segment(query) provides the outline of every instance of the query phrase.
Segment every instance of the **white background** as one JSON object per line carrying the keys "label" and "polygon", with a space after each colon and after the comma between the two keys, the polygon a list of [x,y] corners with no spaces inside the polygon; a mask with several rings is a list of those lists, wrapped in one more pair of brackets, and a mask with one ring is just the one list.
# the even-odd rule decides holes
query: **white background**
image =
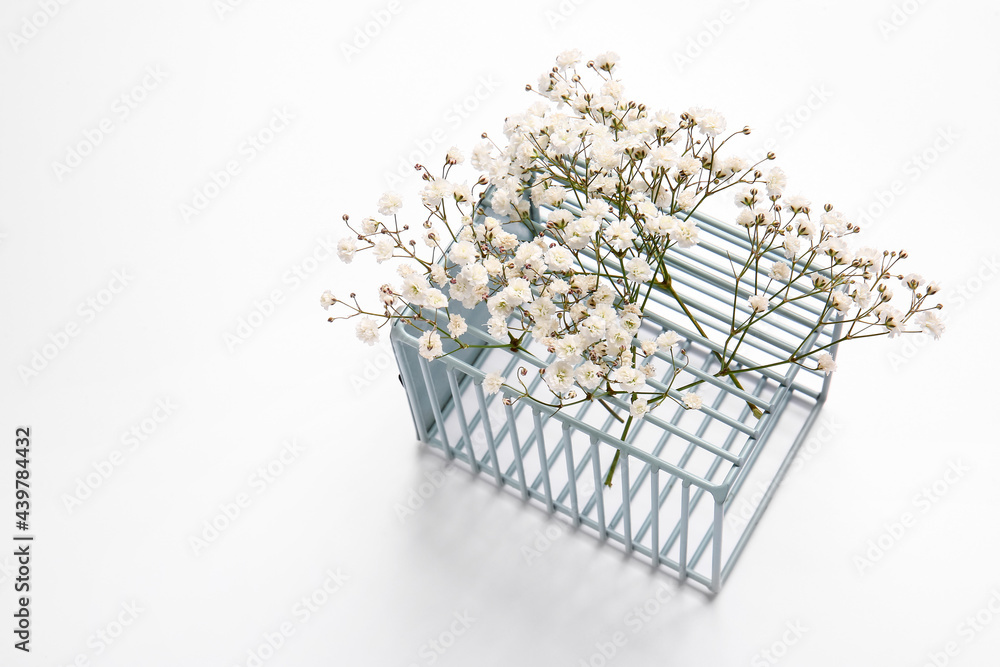
{"label": "white background", "polygon": [[[246,0],[242,3],[7,0],[0,12],[0,444],[0,542],[13,544],[14,427],[32,426],[33,639],[30,656],[13,649],[13,546],[0,548],[0,665],[253,665],[261,650],[267,665],[601,665],[600,648],[620,632],[626,639],[608,665],[766,665],[765,648],[789,665],[925,665],[989,665],[1000,650],[1000,592],[995,355],[988,341],[998,325],[995,193],[998,9],[991,2],[616,2],[353,2]],[[844,350],[818,436],[779,492],[723,592],[714,600],[553,521],[462,471],[453,471],[405,521],[396,512],[444,464],[416,445],[404,398],[385,348],[365,348],[347,326],[329,325],[317,299],[322,290],[370,292],[378,274],[366,260],[345,267],[321,249],[341,236],[340,214],[368,215],[399,164],[438,161],[452,143],[470,150],[483,130],[498,134],[504,117],[535,101],[523,89],[569,47],[619,53],[629,94],[655,108],[716,107],[734,128],[751,125],[747,150],[775,150],[795,192],[835,204],[868,230],[868,243],[910,251],[910,267],[943,284],[949,331],[942,341],[876,339]],[[243,494],[249,501],[214,539],[204,530]],[[665,586],[671,599],[639,624],[633,611]],[[419,179],[406,170],[399,190],[415,205]],[[207,191],[211,200],[204,210],[185,217],[181,207]],[[240,170],[223,188],[209,185],[231,160]],[[294,631],[274,653],[264,642],[284,625]],[[317,590],[337,571],[347,580],[330,596]],[[324,602],[305,618],[298,601],[313,594]],[[915,498],[936,483],[941,494],[927,506]],[[906,512],[914,519],[901,535],[887,532]],[[866,567],[871,540],[890,546]],[[241,320],[260,324],[234,345]],[[548,545],[538,539],[547,530],[564,533]],[[122,438],[132,429],[146,430],[141,441]],[[944,482],[952,463],[968,470]],[[248,136],[272,141],[250,150]]]}

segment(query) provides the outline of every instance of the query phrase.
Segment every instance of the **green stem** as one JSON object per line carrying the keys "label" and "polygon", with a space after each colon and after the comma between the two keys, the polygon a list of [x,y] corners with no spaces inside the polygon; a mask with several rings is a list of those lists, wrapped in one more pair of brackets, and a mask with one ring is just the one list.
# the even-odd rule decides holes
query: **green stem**
{"label": "green stem", "polygon": [[[607,487],[612,487],[612,479],[618,463],[622,451],[619,448],[616,452],[604,482]],[[624,430],[620,439],[624,442],[634,418],[630,416],[625,424]]]}
{"label": "green stem", "polygon": [[[672,286],[672,280],[667,272],[664,269],[664,278],[660,285],[667,289],[677,302],[701,335],[707,340],[708,336],[686,305],[680,296]],[[760,419],[764,414],[759,407],[748,401],[747,403],[756,419]],[[713,351],[714,355],[723,367],[724,372],[728,370],[725,366],[725,361],[720,353]],[[740,390],[745,391],[745,389],[734,375],[729,375],[734,383]]]}

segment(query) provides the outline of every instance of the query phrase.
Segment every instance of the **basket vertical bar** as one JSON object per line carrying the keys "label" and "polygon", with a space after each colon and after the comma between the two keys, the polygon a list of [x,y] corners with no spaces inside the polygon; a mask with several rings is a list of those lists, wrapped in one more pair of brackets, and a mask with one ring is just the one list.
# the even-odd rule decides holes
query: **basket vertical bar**
{"label": "basket vertical bar", "polygon": [[[448,458],[452,459],[455,455],[449,443],[445,426],[440,407],[436,399],[437,395],[433,382],[427,360],[420,356],[419,363],[421,371],[431,404],[432,412],[436,422],[437,430],[441,440],[442,446]],[[470,453],[470,460],[474,462],[474,456]]]}
{"label": "basket vertical bar", "polygon": [[546,498],[546,505],[550,513],[555,513],[555,507],[552,492],[544,440],[544,437],[540,413],[537,409],[532,409],[535,433],[535,439],[541,468],[541,472]]}
{"label": "basket vertical bar", "polygon": [[459,418],[459,422],[467,451],[473,457],[473,451],[472,440],[469,428],[461,398],[461,393],[459,389],[454,369],[450,366],[446,368],[449,386],[452,396],[452,401],[455,406]]}
{"label": "basket vertical bar", "polygon": [[572,512],[572,518],[574,525],[579,525],[580,521],[578,502],[575,467],[572,448],[572,438],[571,427],[569,423],[563,423],[563,451],[566,463],[568,479],[568,486],[570,494],[570,504]]}
{"label": "basket vertical bar", "polygon": [[398,341],[393,338],[391,342],[397,360],[397,364],[400,372],[399,377],[404,388],[419,441],[427,444],[429,440],[425,426],[419,416],[418,403],[415,396],[416,387],[415,383],[415,379],[411,377],[408,365],[404,360],[405,358],[404,353]]}
{"label": "basket vertical bar", "polygon": [[511,405],[505,402],[504,404],[508,425],[508,433],[511,440],[522,500],[527,501],[529,498],[528,485],[525,475],[521,449],[516,424],[516,420]]}
{"label": "basket vertical bar", "polygon": [[650,497],[651,505],[650,517],[651,521],[651,555],[653,566],[660,566],[659,546],[659,469],[655,466],[650,467],[650,485],[651,493]]}
{"label": "basket vertical bar", "polygon": [[681,494],[681,514],[679,544],[679,572],[682,579],[686,578],[688,573],[688,542],[690,507],[690,491],[691,483],[685,479],[682,483]]}
{"label": "basket vertical bar", "polygon": [[633,546],[633,541],[631,529],[630,493],[629,474],[629,455],[625,454],[621,458],[620,462],[622,489],[623,528],[625,549],[626,553],[631,553]]}
{"label": "basket vertical bar", "polygon": [[714,506],[712,549],[712,569],[711,588],[713,592],[719,592],[721,585],[722,536],[723,526],[723,519],[724,499],[717,499]]}
{"label": "basket vertical bar", "polygon": [[481,381],[477,379],[474,383],[478,403],[481,415],[481,422],[483,427],[495,479],[498,487],[502,487],[503,483],[491,425],[491,419],[486,405],[484,393]]}
{"label": "basket vertical bar", "polygon": [[607,538],[607,528],[605,518],[605,511],[603,498],[599,448],[599,439],[592,435],[590,439],[591,459],[595,485],[594,496],[596,501],[598,520],[598,530],[600,538],[603,540]]}

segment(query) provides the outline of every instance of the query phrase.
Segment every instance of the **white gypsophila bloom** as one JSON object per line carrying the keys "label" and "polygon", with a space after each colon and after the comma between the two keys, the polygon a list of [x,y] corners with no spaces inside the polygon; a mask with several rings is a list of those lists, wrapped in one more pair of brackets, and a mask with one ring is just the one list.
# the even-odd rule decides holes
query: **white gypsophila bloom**
{"label": "white gypsophila bloom", "polygon": [[545,288],[545,294],[554,294],[563,295],[568,293],[570,289],[569,283],[560,278],[556,278],[549,283]]}
{"label": "white gypsophila bloom", "polygon": [[402,199],[397,193],[390,191],[383,194],[378,201],[377,208],[382,215],[394,215],[399,211],[402,206]]}
{"label": "white gypsophila bloom", "polygon": [[564,51],[557,56],[556,63],[560,68],[564,69],[572,66],[578,63],[582,58],[582,52],[578,49],[570,49]]}
{"label": "white gypsophila bloom", "polygon": [[878,263],[883,254],[876,249],[869,247],[863,247],[857,249],[855,252],[855,258],[861,267],[871,267]]}
{"label": "white gypsophila bloom", "polygon": [[476,286],[486,286],[489,280],[489,274],[484,265],[480,263],[472,263],[463,267],[460,273],[461,277]]}
{"label": "white gypsophila bloom", "polygon": [[782,169],[778,167],[773,167],[767,175],[766,182],[767,192],[770,197],[780,196],[783,192],[787,184],[787,178]]}
{"label": "white gypsophila bloom", "polygon": [[625,220],[619,220],[608,226],[605,233],[608,244],[617,251],[623,251],[630,247],[636,236],[629,222]]}
{"label": "white gypsophila bloom", "polygon": [[435,288],[429,288],[424,295],[424,305],[431,308],[440,309],[447,307],[448,303],[448,297],[444,295],[444,293]]}
{"label": "white gypsophila bloom", "polygon": [[589,391],[595,389],[600,383],[602,379],[600,367],[591,361],[586,361],[577,368],[575,374],[576,382],[583,388]]}
{"label": "white gypsophila bloom", "polygon": [[649,411],[648,402],[646,398],[639,398],[630,403],[630,415],[635,418],[642,419]]}
{"label": "white gypsophila bloom", "polygon": [[785,257],[790,260],[794,260],[801,246],[801,240],[796,236],[790,233],[783,234],[783,241],[782,245],[784,250]]}
{"label": "white gypsophila bloom", "polygon": [[678,128],[677,115],[664,110],[659,110],[653,115],[652,120],[654,127],[658,129],[664,130],[669,133]]}
{"label": "white gypsophila bloom", "polygon": [[915,291],[923,284],[924,280],[920,275],[914,273],[910,273],[903,278],[903,282],[911,291]]}
{"label": "white gypsophila bloom", "polygon": [[757,224],[757,212],[750,208],[741,208],[739,213],[736,214],[736,224],[742,227],[750,228]]}
{"label": "white gypsophila bloom", "polygon": [[620,386],[622,391],[633,392],[641,391],[645,387],[646,379],[645,375],[639,370],[631,366],[621,366],[614,371],[610,377],[611,381]]}
{"label": "white gypsophila bloom", "polygon": [[441,204],[444,199],[452,196],[454,191],[453,185],[446,180],[441,178],[437,178],[429,182],[420,193],[422,201],[425,205],[433,208]]}
{"label": "white gypsophila bloom", "polygon": [[464,160],[464,156],[460,148],[456,146],[451,146],[453,147],[449,148],[446,154],[446,159],[448,163],[453,164],[461,164]]}
{"label": "white gypsophila bloom", "polygon": [[557,309],[550,297],[543,296],[532,301],[526,309],[532,317],[539,320],[546,319],[555,316]]}
{"label": "white gypsophila bloom", "polygon": [[426,290],[430,288],[429,284],[422,276],[415,274],[409,274],[403,280],[403,284],[399,291],[401,297],[407,302],[418,306],[423,304]]}
{"label": "white gypsophila bloom", "polygon": [[617,323],[609,323],[606,330],[606,339],[608,347],[616,354],[629,348],[633,337],[630,333],[623,328]]}
{"label": "white gypsophila bloom", "polygon": [[761,313],[767,311],[769,306],[769,299],[764,295],[760,294],[756,294],[751,296],[747,299],[747,303],[752,310],[756,313]]}
{"label": "white gypsophila bloom", "polygon": [[555,394],[561,394],[569,390],[573,387],[575,374],[573,364],[563,360],[559,360],[547,367],[543,376],[545,382],[549,389]]}
{"label": "white gypsophila bloom", "polygon": [[645,340],[640,343],[640,346],[644,356],[649,356],[653,354],[657,351],[658,347],[654,340]]}
{"label": "white gypsophila bloom", "polygon": [[651,268],[646,260],[640,257],[636,257],[625,263],[626,275],[630,280],[645,283],[652,279],[654,274]]}
{"label": "white gypsophila bloom", "polygon": [[701,408],[703,404],[703,399],[695,392],[691,391],[682,396],[682,402],[686,409],[696,410]]}
{"label": "white gypsophila bloom", "polygon": [[653,169],[661,169],[669,171],[676,166],[678,157],[676,152],[671,146],[660,146],[650,151],[648,163]]}
{"label": "white gypsophila bloom", "polygon": [[346,264],[351,263],[357,250],[355,239],[350,237],[346,237],[338,240],[337,250],[339,259]]}
{"label": "white gypsophila bloom", "polygon": [[725,131],[726,125],[725,119],[721,114],[714,110],[700,110],[697,119],[697,127],[707,136],[713,137],[718,135]]}
{"label": "white gypsophila bloom", "polygon": [[749,163],[741,156],[734,155],[728,156],[717,162],[714,166],[715,172],[720,172],[726,176],[733,176],[747,169]]}
{"label": "white gypsophila bloom", "polygon": [[744,187],[738,188],[734,196],[734,202],[737,206],[750,208],[752,209],[757,202],[756,196],[750,191],[752,190],[750,186],[742,186]]}
{"label": "white gypsophila bloom", "polygon": [[493,316],[487,321],[487,328],[490,335],[495,339],[502,340],[508,336],[509,330],[506,319],[502,317]]}
{"label": "white gypsophila bloom", "polygon": [[416,273],[416,270],[411,263],[405,263],[398,265],[396,271],[399,276],[405,278]]}
{"label": "white gypsophila bloom", "polygon": [[619,318],[620,324],[622,328],[634,336],[638,331],[641,325],[641,317],[639,314],[630,312],[625,314]]}
{"label": "white gypsophila bloom", "polygon": [[437,229],[433,227],[423,234],[423,239],[424,243],[427,247],[434,248],[439,247],[439,235]]}
{"label": "white gypsophila bloom", "polygon": [[379,289],[380,302],[387,308],[391,307],[395,304],[397,296],[393,292],[391,286],[387,284],[383,284]]}
{"label": "white gypsophila bloom", "polygon": [[357,324],[355,331],[358,339],[372,347],[379,339],[378,330],[378,325],[376,321],[370,317],[365,316],[361,318]]}
{"label": "white gypsophila bloom", "polygon": [[816,229],[816,224],[809,218],[804,217],[799,219],[797,226],[797,234],[802,237],[811,238],[815,235]]}
{"label": "white gypsophila bloom", "polygon": [[473,197],[471,188],[466,182],[461,184],[453,184],[452,193],[455,200],[459,202],[467,202],[471,201]]}
{"label": "white gypsophila bloom", "polygon": [[320,299],[320,303],[322,307],[326,310],[328,310],[329,306],[336,304],[336,299],[331,291],[327,290],[321,295]]}
{"label": "white gypsophila bloom", "polygon": [[842,236],[847,233],[847,221],[840,212],[836,211],[825,212],[819,219],[825,231],[835,236]]}
{"label": "white gypsophila bloom", "polygon": [[690,177],[699,172],[703,167],[701,160],[692,156],[686,156],[678,159],[676,163],[678,171],[683,173]]}
{"label": "white gypsophila bloom", "polygon": [[833,372],[837,369],[837,365],[832,355],[824,352],[817,357],[817,370],[824,371],[827,375]]}
{"label": "white gypsophila bloom", "polygon": [[609,51],[594,58],[594,67],[609,72],[614,69],[617,64],[619,59],[618,54],[613,51]]}
{"label": "white gypsophila bloom", "polygon": [[897,309],[889,306],[885,304],[886,307],[882,308],[879,313],[879,317],[882,323],[887,329],[889,338],[894,338],[901,334],[903,330],[902,325],[902,313]]}
{"label": "white gypsophila bloom", "polygon": [[624,85],[619,81],[613,80],[609,80],[604,82],[601,89],[601,94],[612,98],[618,102],[622,99],[624,92]]}
{"label": "white gypsophila bloom", "polygon": [[656,340],[656,344],[660,350],[672,350],[680,343],[682,339],[676,332],[669,330],[659,335]]}
{"label": "white gypsophila bloom", "polygon": [[471,155],[470,162],[473,167],[480,171],[488,171],[493,162],[492,153],[493,147],[489,142],[485,141],[476,146],[473,150]]}
{"label": "white gypsophila bloom", "polygon": [[832,293],[831,298],[831,302],[834,308],[838,310],[841,313],[846,313],[853,307],[854,301],[845,292],[837,291]]}
{"label": "white gypsophila bloom", "polygon": [[689,218],[679,222],[670,234],[670,239],[676,243],[678,247],[685,249],[695,246],[699,242],[698,229],[695,220]]}
{"label": "white gypsophila bloom", "polygon": [[487,257],[483,260],[482,264],[489,276],[494,277],[502,274],[503,270],[502,262],[496,257],[491,255]]}
{"label": "white gypsophila bloom", "polygon": [[791,277],[791,269],[789,265],[783,262],[774,262],[771,267],[768,274],[770,278],[784,282],[787,282]]}
{"label": "white gypsophila bloom", "polygon": [[945,331],[945,323],[939,317],[935,311],[924,311],[919,314],[917,318],[917,323],[923,331],[932,335],[937,341]]}
{"label": "white gypsophila bloom", "polygon": [[612,210],[608,202],[601,199],[590,199],[584,207],[584,216],[590,217],[599,220],[603,218]]}
{"label": "white gypsophila bloom", "polygon": [[374,251],[377,262],[382,263],[392,258],[395,248],[394,242],[389,238],[383,238],[376,243]]}
{"label": "white gypsophila bloom", "polygon": [[551,270],[562,272],[572,268],[574,257],[571,251],[563,246],[557,245],[549,249],[545,255],[545,259]]}
{"label": "white gypsophila bloom", "polygon": [[575,334],[569,334],[555,340],[553,345],[558,359],[566,361],[575,364],[581,360],[584,346],[579,336]]}
{"label": "white gypsophila bloom", "polygon": [[429,274],[433,282],[439,285],[444,285],[449,282],[450,279],[444,267],[439,264],[433,264],[429,270]]}
{"label": "white gypsophila bloom", "polygon": [[469,329],[466,320],[461,315],[453,314],[449,316],[448,331],[452,338],[457,338],[464,334]]}
{"label": "white gypsophila bloom", "polygon": [[443,355],[443,350],[440,335],[435,331],[426,331],[419,339],[419,354],[426,359],[432,360]]}
{"label": "white gypsophila bloom", "polygon": [[492,317],[505,319],[511,314],[516,306],[512,301],[510,295],[504,290],[488,298],[487,307]]}
{"label": "white gypsophila bloom", "polygon": [[379,222],[375,219],[371,217],[367,217],[362,220],[362,231],[365,236],[370,235],[376,233],[378,229]]}
{"label": "white gypsophila bloom", "polygon": [[812,276],[812,281],[814,288],[821,291],[826,290],[830,285],[830,281],[824,274],[817,273]]}
{"label": "white gypsophila bloom", "polygon": [[461,241],[452,245],[448,254],[451,261],[459,265],[464,266],[470,264],[476,260],[478,256],[478,251],[476,247],[473,243],[466,241]]}
{"label": "white gypsophila bloom", "polygon": [[492,372],[487,374],[482,383],[483,389],[486,395],[492,395],[498,392],[505,382],[505,378],[497,372]]}
{"label": "white gypsophila bloom", "polygon": [[862,284],[857,286],[854,292],[850,295],[857,306],[862,309],[867,308],[871,301],[872,294],[869,285]]}
{"label": "white gypsophila bloom", "polygon": [[784,204],[794,212],[803,212],[810,207],[811,201],[802,195],[794,195],[784,198]]}
{"label": "white gypsophila bloom", "polygon": [[[593,292],[597,287],[597,276],[593,274],[579,274],[572,277],[571,284],[575,289],[586,293]],[[613,290],[611,292],[613,295]]]}

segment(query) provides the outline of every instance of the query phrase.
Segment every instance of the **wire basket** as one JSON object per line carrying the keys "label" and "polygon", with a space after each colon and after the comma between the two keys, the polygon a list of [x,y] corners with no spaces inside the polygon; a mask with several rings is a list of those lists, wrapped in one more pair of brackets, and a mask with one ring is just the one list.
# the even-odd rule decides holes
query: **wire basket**
{"label": "wire basket", "polygon": [[[630,553],[717,592],[730,573],[819,412],[829,387],[829,376],[795,364],[740,373],[742,390],[727,379],[714,377],[722,347],[701,333],[727,336],[732,320],[734,278],[729,260],[741,262],[750,247],[742,229],[698,213],[700,244],[687,250],[672,249],[667,256],[674,288],[702,327],[700,332],[672,295],[654,290],[643,315],[643,339],[672,329],[683,338],[688,362],[674,383],[678,388],[700,379],[703,408],[690,411],[667,403],[634,426],[622,441],[620,420],[592,401],[558,411],[525,397],[508,406],[501,397],[515,394],[505,386],[498,395],[486,396],[481,384],[485,375],[494,371],[511,378],[519,367],[544,368],[556,358],[536,342],[527,346],[532,355],[503,348],[465,349],[429,362],[417,354],[419,330],[400,321],[392,329],[391,338],[419,440],[533,504]],[[801,296],[762,321],[746,338],[732,368],[757,368],[826,345],[839,338],[839,323],[823,320],[831,310],[823,297],[810,295],[812,284],[802,278],[790,287]],[[467,315],[469,342],[498,344],[484,329],[488,314],[482,303]],[[615,488],[604,487],[604,477],[617,450],[621,451]],[[524,238],[544,229],[540,211],[533,207]],[[532,371],[525,380],[533,393],[546,391],[540,375]],[[627,418],[629,405],[613,396],[606,400],[612,410]],[[665,374],[649,383],[663,390],[674,372],[667,357]],[[754,292],[752,271],[740,286],[740,301]],[[765,413],[759,420],[753,416],[751,404]]]}

